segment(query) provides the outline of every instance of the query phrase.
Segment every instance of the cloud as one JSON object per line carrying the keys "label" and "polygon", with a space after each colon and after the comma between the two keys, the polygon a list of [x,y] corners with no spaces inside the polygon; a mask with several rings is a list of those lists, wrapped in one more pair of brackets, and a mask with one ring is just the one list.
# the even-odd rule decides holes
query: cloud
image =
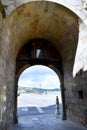
{"label": "cloud", "polygon": [[60,83],[58,78],[55,74],[54,76],[52,75],[48,75],[42,83],[41,82],[42,88],[43,88],[47,89],[45,88],[49,89],[47,88],[51,89],[56,88],[60,88]]}
{"label": "cloud", "polygon": [[49,68],[44,66],[39,66],[41,65],[37,66],[34,66],[27,69],[23,72],[19,79],[18,86],[29,87],[35,87],[48,88],[46,89],[50,88],[48,89],[59,88],[60,86],[60,84],[59,79],[55,72]]}

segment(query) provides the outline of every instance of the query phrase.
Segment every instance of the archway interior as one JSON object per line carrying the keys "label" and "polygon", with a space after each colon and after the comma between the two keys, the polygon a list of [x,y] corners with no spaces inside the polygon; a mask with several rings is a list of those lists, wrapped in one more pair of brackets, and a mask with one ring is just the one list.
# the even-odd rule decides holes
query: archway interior
{"label": "archway interior", "polygon": [[[16,61],[16,77],[17,83],[19,78],[19,77],[22,72],[27,68],[34,65],[44,65],[45,67],[47,66],[51,68],[58,74],[59,74],[61,84],[62,84],[61,92],[62,94],[63,108],[63,112],[65,108],[63,107],[65,107],[64,104],[64,95],[63,90],[64,92],[63,85],[63,77],[62,79],[63,75],[62,63],[62,59],[61,56],[58,50],[53,46],[52,45],[48,40],[42,39],[34,39],[32,40],[31,40],[25,45],[21,48],[18,54]],[[42,85],[43,84],[39,83],[39,87],[42,87]],[[17,105],[15,102],[15,106],[17,109]],[[16,109],[15,113],[17,111]],[[64,115],[63,113],[62,117]],[[55,82],[55,79],[54,80]]]}
{"label": "archway interior", "polygon": [[[78,104],[78,100],[74,100],[72,99],[76,99],[74,93],[75,88],[77,84],[74,79],[73,81],[72,75],[72,71],[75,53],[78,41],[79,26],[78,21],[78,17],[69,10],[66,8],[62,6],[55,3],[48,2],[46,1],[42,2],[37,2],[33,1],[35,2],[30,2],[16,9],[5,21],[3,27],[3,36],[1,44],[2,49],[1,52],[1,59],[3,59],[5,65],[4,67],[1,63],[1,67],[3,71],[3,77],[1,77],[1,82],[5,83],[6,85],[6,99],[7,97],[6,104],[6,116],[7,122],[9,118],[9,120],[8,124],[12,122],[15,122],[16,118],[16,108],[17,88],[16,84],[20,74],[26,68],[33,65],[40,64],[48,66],[52,65],[53,66],[60,72],[63,77],[64,81],[64,86],[65,88],[63,89],[66,95],[66,97],[64,97],[64,93],[62,94],[64,98],[62,99],[66,100],[66,104],[64,104],[65,108],[67,108],[67,117],[72,117],[75,115],[74,112],[74,107],[78,108],[78,106],[81,108]],[[38,58],[38,54],[40,51],[45,53],[42,53]],[[79,117],[77,111],[75,111],[77,115],[75,116]],[[15,78],[16,76],[16,80],[15,82]],[[3,37],[6,36],[6,38]]]}
{"label": "archway interior", "polygon": [[62,112],[61,101],[61,93],[59,77],[57,75],[53,70],[48,67],[40,65],[37,65],[30,67],[24,71],[23,72],[20,76],[19,78],[18,85],[18,90],[20,94],[20,96],[18,96],[18,114],[19,118],[22,114],[22,116],[26,116],[26,114],[32,115],[47,114],[54,114],[56,111],[56,97],[57,95],[59,100],[60,106],[60,112]]}

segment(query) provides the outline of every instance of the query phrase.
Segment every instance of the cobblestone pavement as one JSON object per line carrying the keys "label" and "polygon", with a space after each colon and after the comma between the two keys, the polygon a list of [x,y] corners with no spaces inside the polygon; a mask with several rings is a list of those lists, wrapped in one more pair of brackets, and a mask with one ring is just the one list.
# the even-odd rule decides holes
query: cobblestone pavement
{"label": "cobblestone pavement", "polygon": [[18,124],[15,125],[10,128],[10,130],[87,130],[87,128],[85,128],[74,123],[66,120],[65,121],[61,120],[61,115],[49,114],[44,114],[40,115],[32,115],[24,116],[20,116],[18,120]]}

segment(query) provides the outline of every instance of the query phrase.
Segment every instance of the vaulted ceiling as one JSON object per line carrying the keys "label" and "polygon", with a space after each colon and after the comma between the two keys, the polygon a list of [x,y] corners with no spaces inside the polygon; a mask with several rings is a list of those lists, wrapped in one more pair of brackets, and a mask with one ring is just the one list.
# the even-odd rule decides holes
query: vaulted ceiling
{"label": "vaulted ceiling", "polygon": [[[3,33],[8,37],[8,44],[9,44],[12,51],[13,52],[14,52],[16,56],[18,52],[23,45],[31,39],[42,38],[47,40],[57,48],[61,55],[64,61],[65,58],[72,58],[75,54],[76,49],[78,42],[78,36],[79,28],[78,21],[78,17],[68,9],[58,4],[50,2],[30,2],[16,9],[10,16],[6,18],[5,23],[5,27],[7,30],[8,31]],[[8,33],[6,34],[4,33]]]}

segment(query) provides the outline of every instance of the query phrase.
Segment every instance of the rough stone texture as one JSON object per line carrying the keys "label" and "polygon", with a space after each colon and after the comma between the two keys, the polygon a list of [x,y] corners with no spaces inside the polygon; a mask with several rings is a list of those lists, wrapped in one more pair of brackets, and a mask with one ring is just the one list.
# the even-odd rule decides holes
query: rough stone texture
{"label": "rough stone texture", "polygon": [[[86,83],[85,79],[87,74],[83,72],[82,76],[78,75],[73,79],[72,71],[73,71],[74,60],[77,46],[78,42],[78,36],[79,38],[79,42],[84,37],[83,28],[82,20],[81,19],[79,24],[78,21],[78,16],[68,9],[58,4],[49,2],[45,2],[41,1],[43,2],[30,2],[21,6],[13,11],[4,21],[2,27],[0,43],[0,76],[0,87],[6,87],[6,115],[4,119],[3,118],[2,123],[7,125],[7,129],[9,130],[9,125],[13,124],[14,123],[15,113],[15,103],[16,101],[15,96],[16,92],[15,87],[17,90],[16,81],[16,60],[19,52],[22,47],[27,43],[32,40],[37,39],[45,39],[59,52],[54,55],[61,55],[62,63],[63,66],[61,66],[62,72],[62,79],[61,83],[62,95],[64,101],[63,102],[66,106],[65,114],[67,114],[67,118],[71,120],[73,120],[80,123],[81,124],[86,125],[87,118],[86,120],[86,117],[85,118],[87,106],[83,104],[87,104],[87,102],[86,98],[84,98],[85,94],[83,92],[83,88],[85,92],[86,90]],[[85,36],[86,34],[86,28],[85,30]],[[81,33],[82,37],[79,37]],[[81,54],[83,50],[84,49],[82,49]],[[57,67],[54,69],[58,69]],[[21,67],[18,68],[21,69]],[[80,34],[79,32],[80,29]],[[80,66],[81,67],[84,65]]]}
{"label": "rough stone texture", "polygon": [[[36,2],[34,3],[30,3],[22,6],[15,11],[4,21],[3,28],[3,49],[2,54],[3,52],[4,57],[2,57],[5,63],[5,73],[4,73],[6,77],[7,103],[6,107],[7,109],[6,113],[7,113],[6,117],[6,121],[9,121],[8,124],[9,125],[14,122],[14,113],[15,113],[14,109],[14,105],[15,99],[14,101],[15,89],[15,71],[16,57],[19,51],[23,45],[27,42],[32,39],[41,38],[43,38],[49,41],[51,41],[52,45],[58,49],[63,61],[62,61],[65,67],[65,64],[73,59],[74,59],[77,44],[78,36],[78,31],[79,27],[78,22],[78,17],[67,9],[63,7],[62,6],[47,2],[40,2]],[[66,70],[64,70],[64,73],[66,73]],[[70,64],[71,68],[73,67]],[[4,37],[5,35],[5,39]]]}
{"label": "rough stone texture", "polygon": [[5,63],[5,57],[3,47],[2,36],[1,32],[2,34],[2,26],[3,20],[1,12],[0,14],[0,128],[4,128],[5,120],[6,105],[6,83],[5,72],[4,74],[5,70],[5,66],[6,68]]}
{"label": "rough stone texture", "polygon": [[[60,4],[66,7],[76,14],[78,15],[78,17],[83,21],[79,23],[81,24],[82,28],[81,26],[81,33],[79,35],[78,46],[76,55],[75,62],[73,70],[73,76],[75,76],[77,72],[81,69],[83,69],[83,71],[87,70],[87,63],[86,58],[87,60],[86,56],[87,57],[86,51],[87,53],[86,47],[87,49],[87,44],[84,44],[87,36],[87,1],[85,0],[72,0],[74,1],[70,0],[50,0],[48,1],[54,2],[58,4]],[[10,13],[18,7],[25,3],[33,1],[36,1],[34,0],[11,0],[13,1],[7,0],[1,0],[2,4],[4,5],[5,9],[7,15],[12,14]],[[82,27],[82,25],[82,24],[84,25]],[[83,27],[84,26],[85,26],[85,28]],[[42,0],[40,0],[38,0],[40,1]],[[82,43],[82,47],[81,45]],[[44,1],[46,0],[43,0]]]}
{"label": "rough stone texture", "polygon": [[69,119],[73,119],[72,120],[82,124],[82,125],[87,126],[87,89],[86,84],[87,84],[86,80],[87,76],[87,72],[83,73],[82,70],[72,81],[72,82],[67,81],[66,88],[66,94],[67,92],[66,97],[67,95],[66,100],[67,114]]}
{"label": "rough stone texture", "polygon": [[23,116],[19,117],[19,124],[17,124],[11,127],[10,130],[30,130],[28,129],[33,130],[69,130],[67,129],[72,130],[87,130],[87,128],[85,128],[82,126],[80,126],[77,124],[67,120],[61,121],[61,115],[56,115],[56,116],[53,114],[44,114],[40,115],[37,115],[37,118],[36,115]]}

